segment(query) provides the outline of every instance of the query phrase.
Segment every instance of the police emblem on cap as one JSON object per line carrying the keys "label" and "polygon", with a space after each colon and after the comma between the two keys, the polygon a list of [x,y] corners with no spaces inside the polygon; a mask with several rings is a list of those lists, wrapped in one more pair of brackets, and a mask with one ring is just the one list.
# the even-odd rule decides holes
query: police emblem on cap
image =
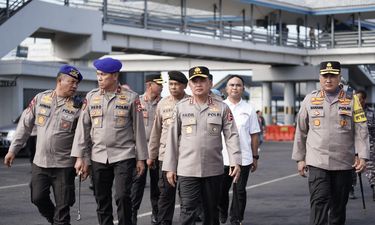
{"label": "police emblem on cap", "polygon": [[69,75],[70,75],[76,78],[77,79],[78,79],[79,73],[77,70],[74,70],[73,67],[69,73]]}
{"label": "police emblem on cap", "polygon": [[197,66],[194,70],[194,75],[199,74],[201,74],[201,69],[198,67]]}

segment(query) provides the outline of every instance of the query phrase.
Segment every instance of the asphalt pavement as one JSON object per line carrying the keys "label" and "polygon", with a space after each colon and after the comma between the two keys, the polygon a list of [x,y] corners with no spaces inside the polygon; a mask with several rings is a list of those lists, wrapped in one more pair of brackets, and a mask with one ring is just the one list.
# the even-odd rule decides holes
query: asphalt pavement
{"label": "asphalt pavement", "polygon": [[[297,175],[296,170],[296,163],[291,160],[292,142],[269,142],[263,144],[261,148],[258,170],[250,175],[247,190],[247,205],[243,225],[307,225],[309,218],[309,196],[308,192],[307,179]],[[44,218],[40,216],[37,209],[30,201],[30,193],[28,185],[31,173],[31,168],[27,158],[17,158],[12,168],[9,169],[4,166],[0,166],[0,225],[46,225],[48,224]],[[358,183],[355,189],[355,193],[358,198],[349,200],[347,207],[347,225],[375,225],[375,203],[372,199],[372,194],[367,181],[367,177],[362,176],[364,187],[366,210],[362,210],[362,202],[360,198],[360,189]],[[96,204],[92,192],[89,188],[89,181],[82,182],[81,197],[81,220],[76,222],[78,206],[78,200],[71,210],[71,225],[94,225],[98,224],[96,216]],[[149,188],[147,184],[138,218],[138,225],[149,225],[150,221],[151,209],[149,197]],[[177,202],[173,224],[178,224],[179,216],[179,206]],[[117,209],[114,205],[114,214]],[[76,195],[79,193],[76,188]],[[76,186],[78,189],[78,182]]]}

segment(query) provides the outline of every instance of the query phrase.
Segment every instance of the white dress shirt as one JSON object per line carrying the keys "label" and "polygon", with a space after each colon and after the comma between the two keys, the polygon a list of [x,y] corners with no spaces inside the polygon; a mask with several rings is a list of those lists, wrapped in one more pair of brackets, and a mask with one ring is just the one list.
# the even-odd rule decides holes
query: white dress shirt
{"label": "white dress shirt", "polygon": [[[259,124],[256,113],[252,106],[241,99],[236,105],[227,99],[223,101],[228,105],[231,110],[238,130],[240,141],[240,148],[242,156],[242,166],[246,166],[253,163],[253,156],[251,146],[251,138],[250,134],[259,133],[260,129]],[[225,144],[223,144],[223,148],[222,152],[224,163],[227,167],[229,164],[229,159],[227,150]]]}

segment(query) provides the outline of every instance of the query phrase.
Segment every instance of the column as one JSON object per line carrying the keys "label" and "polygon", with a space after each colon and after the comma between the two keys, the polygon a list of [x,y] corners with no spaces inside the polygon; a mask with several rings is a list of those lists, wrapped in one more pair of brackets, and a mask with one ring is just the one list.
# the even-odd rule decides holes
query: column
{"label": "column", "polygon": [[266,125],[268,125],[272,124],[272,113],[271,109],[272,89],[272,83],[270,82],[263,82],[262,85],[262,93],[263,111],[263,116],[265,119]]}
{"label": "column", "polygon": [[294,82],[286,82],[284,85],[284,124],[287,125],[293,125],[295,121],[294,122],[295,104],[295,86]]}

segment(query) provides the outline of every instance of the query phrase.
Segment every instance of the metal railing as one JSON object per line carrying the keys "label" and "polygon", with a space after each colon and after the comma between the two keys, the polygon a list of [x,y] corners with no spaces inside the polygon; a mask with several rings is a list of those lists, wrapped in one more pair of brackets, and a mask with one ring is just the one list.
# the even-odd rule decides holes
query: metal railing
{"label": "metal railing", "polygon": [[0,2],[0,25],[13,15],[25,5],[33,0],[3,0],[1,1]]}
{"label": "metal railing", "polygon": [[[114,24],[157,31],[195,36],[213,39],[221,39],[242,42],[260,43],[270,45],[291,47],[308,49],[325,48],[355,48],[375,46],[375,31],[364,31],[336,32],[332,34],[328,32],[319,32],[316,39],[290,32],[280,34],[276,32],[276,26],[268,26],[267,29],[261,27],[245,25],[251,23],[245,16],[242,20],[235,16],[224,16],[220,22],[217,15],[209,12],[205,15],[201,14],[180,16],[180,14],[172,13],[168,11],[164,11],[148,9],[146,15],[142,4],[136,5],[132,5],[127,2],[107,2],[110,0],[43,0],[51,3],[92,10],[100,10],[103,14],[103,23]],[[14,1],[6,0],[6,2],[10,2],[9,7],[3,8],[5,0],[0,0],[0,15],[5,15],[7,19],[26,2],[30,2],[32,0],[16,0]]]}

